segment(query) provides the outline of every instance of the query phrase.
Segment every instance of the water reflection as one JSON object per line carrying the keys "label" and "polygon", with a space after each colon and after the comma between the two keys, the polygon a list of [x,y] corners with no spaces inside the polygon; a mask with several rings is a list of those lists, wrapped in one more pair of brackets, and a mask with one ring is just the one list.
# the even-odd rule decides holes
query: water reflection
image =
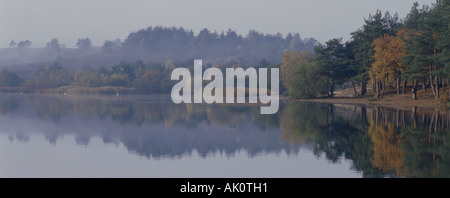
{"label": "water reflection", "polygon": [[0,120],[2,132],[8,134],[11,140],[28,141],[30,133],[42,133],[50,143],[55,144],[59,138],[65,135],[74,135],[77,143],[81,145],[89,145],[90,138],[101,137],[104,143],[122,143],[130,152],[150,158],[171,157],[180,157],[191,152],[195,149],[203,157],[216,152],[231,156],[238,151],[245,150],[251,158],[263,152],[276,153],[285,151],[289,154],[298,152],[301,144],[288,144],[282,141],[278,127],[278,115],[267,116],[259,114],[259,107],[255,106],[229,105],[175,104],[170,100],[170,96],[163,95],[147,96],[57,96],[35,95],[10,95],[0,97],[0,112],[4,112]]}
{"label": "water reflection", "polygon": [[362,173],[364,177],[450,177],[450,132],[449,128],[450,120],[449,112],[447,108],[433,110],[413,108],[409,110],[380,107],[374,107],[343,105],[326,105],[311,103],[298,103],[287,106],[281,117],[281,125],[283,139],[289,142],[313,142],[313,151],[316,156],[324,155],[333,163],[343,158],[351,160],[353,164],[352,169]]}
{"label": "water reflection", "polygon": [[301,149],[317,156],[326,158],[329,163],[339,163],[344,160],[351,161],[351,169],[365,177],[450,177],[450,118],[448,109],[395,109],[395,108],[298,102],[286,102],[281,104],[279,113],[272,115],[260,115],[259,106],[231,105],[173,104],[167,95],[140,96],[68,96],[28,95],[0,95],[0,132],[8,135],[10,141],[30,142],[35,134],[42,135],[52,144],[57,144],[58,140],[66,135],[75,136],[76,144],[88,146],[91,139],[99,137],[105,144],[123,144],[129,152],[151,159],[172,158],[178,159],[195,151],[203,158],[218,153],[231,157],[244,150],[250,158],[267,154],[278,154],[284,152],[295,157]]}

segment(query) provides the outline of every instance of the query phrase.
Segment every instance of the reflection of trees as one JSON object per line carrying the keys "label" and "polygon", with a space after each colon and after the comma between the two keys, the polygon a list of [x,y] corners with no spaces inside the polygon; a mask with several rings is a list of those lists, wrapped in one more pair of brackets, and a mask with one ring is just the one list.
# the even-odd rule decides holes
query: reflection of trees
{"label": "reflection of trees", "polygon": [[405,163],[408,168],[407,176],[422,177],[450,177],[450,171],[449,167],[450,157],[450,145],[449,112],[446,110],[442,110],[436,109],[432,115],[425,115],[419,116],[419,127],[412,127],[410,126],[402,129],[402,132],[406,140],[402,147],[408,154],[405,158]]}
{"label": "reflection of trees", "polygon": [[292,103],[286,108],[282,110],[282,114],[280,123],[280,127],[282,131],[282,137],[284,141],[289,142],[297,142],[306,143],[317,140],[317,136],[321,134],[322,131],[326,131],[329,120],[323,119],[325,115],[328,116],[329,114],[328,107],[320,104],[314,103]]}
{"label": "reflection of trees", "polygon": [[38,114],[41,118],[48,117],[52,120],[56,122],[58,121],[67,114],[70,108],[64,103],[58,100],[54,100],[50,98],[46,98],[45,100],[40,98],[33,98],[33,100],[31,101],[34,105]]}
{"label": "reflection of trees", "polygon": [[362,172],[364,177],[450,177],[450,132],[449,128],[450,122],[449,110],[445,109],[437,109],[433,112],[414,108],[410,111],[380,107],[361,107],[349,106],[339,107],[334,105],[322,104],[295,103],[286,107],[281,115],[281,126],[283,139],[289,142],[313,142],[314,153],[318,156],[323,155],[332,162],[336,162],[343,158],[351,160],[355,170]]}
{"label": "reflection of trees", "polygon": [[[436,109],[433,111],[427,111],[418,112],[416,107],[409,112],[398,110],[388,113],[388,110],[376,109],[380,126],[391,126],[397,135],[396,137],[385,137],[384,140],[391,140],[396,139],[401,142],[394,142],[389,146],[394,146],[397,152],[393,151],[390,156],[401,154],[403,160],[397,159],[398,164],[390,164],[396,166],[396,170],[397,176],[416,177],[450,177],[450,169],[449,165],[450,159],[450,140],[448,137],[450,134],[449,123],[450,125],[450,118],[448,109]],[[390,163],[394,163],[396,160],[392,159]],[[385,149],[390,148],[387,144]]]}
{"label": "reflection of trees", "polygon": [[144,123],[164,123],[167,127],[171,127],[175,125],[182,125],[194,128],[203,123],[236,128],[243,124],[250,121],[256,124],[262,128],[278,128],[279,124],[277,114],[273,115],[261,115],[259,106],[233,105],[224,104],[219,105],[199,104],[175,104],[163,96],[153,98],[139,97],[124,97],[104,96],[82,95],[72,96],[50,95],[27,95],[25,96],[13,96],[0,98],[0,113],[6,114],[16,110],[21,103],[29,104],[36,109],[37,114],[42,118],[47,117],[56,122],[71,113],[89,120],[96,119],[104,120],[108,119],[120,124],[136,124],[138,127]]}
{"label": "reflection of trees", "polygon": [[[104,142],[123,143],[131,152],[148,157],[175,156],[179,157],[196,149],[203,157],[214,151],[231,155],[244,148],[251,156],[263,152],[278,152],[285,149],[288,153],[298,151],[297,143],[302,143],[313,149],[315,155],[324,157],[334,163],[344,159],[352,161],[352,169],[362,173],[364,177],[450,177],[450,118],[448,109],[429,110],[418,108],[408,110],[383,107],[373,107],[295,102],[281,105],[279,114],[261,116],[259,106],[233,105],[175,104],[166,98],[157,96],[144,97],[86,96],[74,96],[2,95],[0,99],[0,111],[5,117],[17,110],[17,115],[27,115],[33,112],[44,121],[48,120],[56,126],[43,129],[45,137],[54,144],[65,133],[75,133],[77,144],[87,145],[92,136],[96,134],[102,138]],[[17,139],[27,140],[27,133],[22,133]],[[74,126],[90,123],[90,126]],[[281,135],[277,130],[281,127]]]}
{"label": "reflection of trees", "polygon": [[11,112],[15,111],[18,107],[19,105],[19,101],[14,98],[13,98],[6,96],[7,97],[4,96],[0,97],[0,113],[5,115],[6,114],[10,112]]}
{"label": "reflection of trees", "polygon": [[370,136],[373,143],[373,157],[371,161],[374,166],[380,169],[384,172],[387,173],[395,170],[398,176],[399,168],[403,167],[403,163],[405,152],[400,148],[400,144],[403,142],[403,138],[398,129],[394,125],[389,123],[385,125],[378,125],[371,121],[368,133]]}
{"label": "reflection of trees", "polygon": [[[352,160],[353,162],[353,168],[357,171],[362,172],[364,177],[374,177],[381,176],[382,172],[372,166],[371,159],[373,152],[371,140],[367,133],[367,123],[365,115],[357,114],[347,110],[338,109],[331,104],[309,103],[292,103],[284,109],[281,118],[281,122],[280,126],[282,130],[282,136],[285,141],[292,142],[300,141],[301,142],[309,142],[313,144],[314,154],[318,156],[324,155],[328,159],[333,162],[339,162],[342,158]],[[361,112],[365,112],[365,107],[361,107]],[[335,111],[340,110],[340,112]]]}
{"label": "reflection of trees", "polygon": [[[129,151],[147,157],[154,157],[158,158],[164,156],[179,157],[191,152],[195,149],[202,156],[217,152],[228,155],[233,155],[237,152],[244,150],[253,157],[262,152],[280,152],[284,150],[288,153],[294,153],[298,151],[299,147],[294,147],[281,141],[278,129],[278,115],[261,115],[259,106],[247,105],[239,105],[175,104],[163,96],[104,96],[82,95],[75,96],[49,95],[27,95],[20,99],[14,98],[10,101],[18,101],[16,109],[20,109],[19,115],[37,124],[37,131],[44,133],[45,138],[55,144],[59,138],[67,134],[74,135],[76,143],[80,145],[88,145],[92,137],[100,136],[105,143],[123,143]],[[26,133],[33,132],[25,129]],[[36,117],[41,118],[35,122]]]}

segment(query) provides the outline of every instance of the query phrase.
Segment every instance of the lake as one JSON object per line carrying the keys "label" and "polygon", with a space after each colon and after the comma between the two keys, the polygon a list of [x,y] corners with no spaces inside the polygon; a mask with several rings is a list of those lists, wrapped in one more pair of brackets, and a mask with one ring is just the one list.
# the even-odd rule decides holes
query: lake
{"label": "lake", "polygon": [[450,118],[448,109],[423,109],[419,108],[403,109],[376,106],[346,105],[303,102],[281,101],[279,113],[272,115],[260,115],[260,106],[223,104],[174,104],[168,95],[133,96],[129,95],[117,96],[74,95],[0,94],[0,177],[202,177],[274,178],[297,177],[450,177]]}

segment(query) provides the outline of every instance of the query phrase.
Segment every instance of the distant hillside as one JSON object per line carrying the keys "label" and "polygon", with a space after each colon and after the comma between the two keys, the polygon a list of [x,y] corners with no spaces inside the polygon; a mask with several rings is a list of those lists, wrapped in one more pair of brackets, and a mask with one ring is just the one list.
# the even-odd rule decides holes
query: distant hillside
{"label": "distant hillside", "polygon": [[255,64],[262,60],[274,63],[281,63],[282,54],[286,51],[300,51],[307,50],[312,52],[317,41],[312,38],[303,38],[297,33],[289,34],[284,37],[279,33],[274,35],[251,31],[244,37],[231,30],[219,33],[203,29],[197,36],[189,29],[170,27],[150,27],[131,33],[124,41],[116,40],[106,40],[102,47],[93,47],[89,38],[79,39],[76,48],[66,48],[59,44],[57,39],[53,39],[43,48],[31,48],[32,41],[28,45],[12,43],[11,48],[0,49],[0,68],[6,68],[17,73],[22,77],[27,78],[32,76],[38,71],[40,67],[58,61],[73,71],[82,69],[88,66],[111,66],[122,61],[132,61],[141,60],[147,63],[163,63],[169,60],[184,61],[191,59],[202,59],[209,64],[228,63],[232,62],[246,66]]}

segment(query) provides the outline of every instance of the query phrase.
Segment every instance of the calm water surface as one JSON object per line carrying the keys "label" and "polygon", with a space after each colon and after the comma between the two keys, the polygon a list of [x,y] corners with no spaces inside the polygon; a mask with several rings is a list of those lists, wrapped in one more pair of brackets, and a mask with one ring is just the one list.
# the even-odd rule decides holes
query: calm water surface
{"label": "calm water surface", "polygon": [[260,115],[260,107],[240,105],[173,104],[168,95],[137,96],[71,96],[49,95],[9,95],[1,94],[0,102],[0,177],[263,177],[450,177],[450,147],[449,112],[445,109],[399,109],[384,107],[374,107],[297,102],[283,102],[277,115]]}

